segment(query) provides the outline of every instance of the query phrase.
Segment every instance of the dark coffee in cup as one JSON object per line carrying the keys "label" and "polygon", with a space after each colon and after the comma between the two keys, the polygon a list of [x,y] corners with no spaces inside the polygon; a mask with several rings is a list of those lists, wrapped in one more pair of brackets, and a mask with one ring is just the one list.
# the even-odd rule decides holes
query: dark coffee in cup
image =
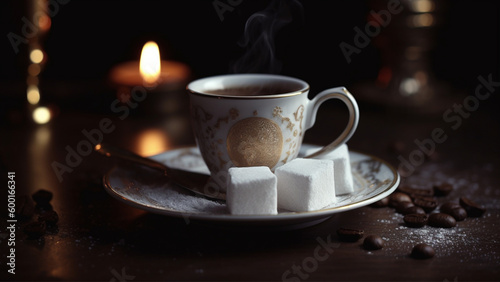
{"label": "dark coffee in cup", "polygon": [[241,86],[229,87],[218,89],[208,89],[203,92],[209,94],[225,96],[258,96],[275,95],[288,93],[292,92],[299,91],[301,85],[296,85],[292,83],[284,84],[264,84],[256,86],[255,85],[249,86]]}

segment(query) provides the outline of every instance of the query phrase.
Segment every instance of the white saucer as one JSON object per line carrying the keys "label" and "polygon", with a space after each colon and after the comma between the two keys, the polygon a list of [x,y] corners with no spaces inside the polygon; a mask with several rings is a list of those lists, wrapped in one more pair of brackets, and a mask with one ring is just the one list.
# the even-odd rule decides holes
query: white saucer
{"label": "white saucer", "polygon": [[[316,211],[304,212],[290,212],[281,209],[277,215],[233,215],[229,214],[225,203],[207,199],[196,195],[176,185],[160,175],[151,173],[138,172],[136,168],[118,167],[113,168],[105,175],[103,180],[106,191],[111,195],[129,205],[140,209],[159,214],[184,218],[188,224],[191,220],[215,223],[225,223],[233,225],[256,226],[286,226],[303,227],[312,225],[325,220],[333,214],[365,206],[377,201],[391,194],[399,185],[400,177],[395,169],[390,165],[377,157],[350,151],[350,156],[355,193],[346,195],[338,195],[336,203]],[[163,152],[151,158],[174,167],[209,174],[208,170],[202,159],[198,147],[190,147]],[[301,148],[301,152],[318,147],[304,144]]]}

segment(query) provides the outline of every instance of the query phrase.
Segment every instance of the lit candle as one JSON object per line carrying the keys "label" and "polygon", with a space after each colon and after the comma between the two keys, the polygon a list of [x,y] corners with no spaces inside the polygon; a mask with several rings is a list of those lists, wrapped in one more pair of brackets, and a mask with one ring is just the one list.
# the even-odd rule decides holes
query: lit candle
{"label": "lit candle", "polygon": [[140,61],[132,61],[123,63],[112,68],[110,75],[111,82],[117,86],[126,86],[130,87],[137,86],[145,86],[150,88],[154,86],[169,87],[183,87],[189,78],[190,74],[190,70],[185,64],[178,62],[161,60],[158,45],[154,42],[150,41],[145,44],[142,50]]}
{"label": "lit candle", "polygon": [[161,73],[161,62],[159,50],[158,45],[152,41],[148,41],[144,46],[142,50],[141,55],[139,66],[140,73],[143,80],[144,85],[149,86],[153,86],[157,83]]}

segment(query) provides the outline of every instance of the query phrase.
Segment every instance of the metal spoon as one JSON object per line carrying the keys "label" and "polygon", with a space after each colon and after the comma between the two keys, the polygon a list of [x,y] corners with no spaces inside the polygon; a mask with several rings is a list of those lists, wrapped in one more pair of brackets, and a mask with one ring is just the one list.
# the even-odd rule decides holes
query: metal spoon
{"label": "metal spoon", "polygon": [[197,194],[211,199],[222,200],[226,199],[225,193],[220,191],[215,191],[212,186],[210,188],[206,185],[210,177],[209,175],[183,170],[169,167],[162,163],[143,157],[124,149],[118,148],[108,144],[102,143],[95,146],[96,151],[108,157],[116,157],[152,168],[161,172],[181,187],[189,190]]}

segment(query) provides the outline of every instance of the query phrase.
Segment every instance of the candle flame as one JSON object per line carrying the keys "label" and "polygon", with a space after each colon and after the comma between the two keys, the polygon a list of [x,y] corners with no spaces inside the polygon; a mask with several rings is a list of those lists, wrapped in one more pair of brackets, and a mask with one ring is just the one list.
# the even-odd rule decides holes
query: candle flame
{"label": "candle flame", "polygon": [[139,65],[141,75],[145,83],[149,85],[155,84],[160,76],[161,68],[161,63],[159,49],[157,44],[152,41],[148,41],[144,46],[141,53],[140,66]]}

